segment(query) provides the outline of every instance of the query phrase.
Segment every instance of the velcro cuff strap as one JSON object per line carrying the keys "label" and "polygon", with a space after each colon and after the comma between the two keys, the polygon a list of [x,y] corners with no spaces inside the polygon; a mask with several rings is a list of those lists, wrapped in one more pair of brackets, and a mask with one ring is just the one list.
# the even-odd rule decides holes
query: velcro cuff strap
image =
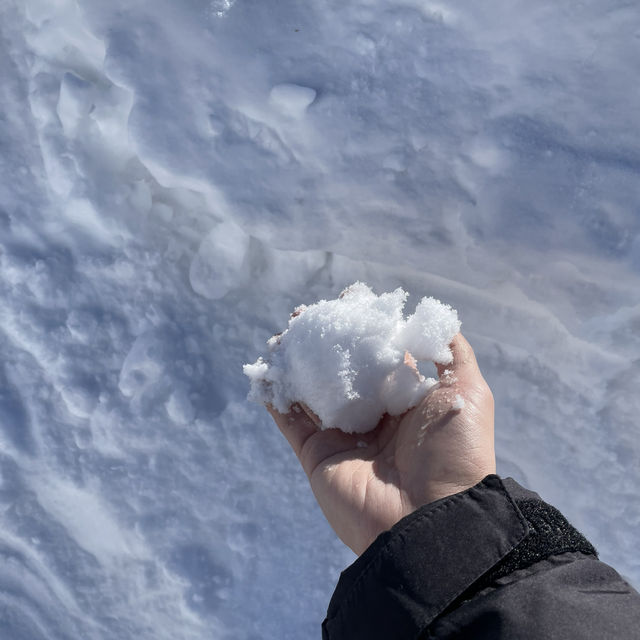
{"label": "velcro cuff strap", "polygon": [[474,591],[478,591],[496,580],[513,572],[518,569],[522,569],[548,557],[568,552],[580,552],[586,555],[591,555],[597,558],[597,551],[589,541],[567,521],[558,509],[538,499],[515,499],[516,504],[529,523],[530,534],[474,587]]}

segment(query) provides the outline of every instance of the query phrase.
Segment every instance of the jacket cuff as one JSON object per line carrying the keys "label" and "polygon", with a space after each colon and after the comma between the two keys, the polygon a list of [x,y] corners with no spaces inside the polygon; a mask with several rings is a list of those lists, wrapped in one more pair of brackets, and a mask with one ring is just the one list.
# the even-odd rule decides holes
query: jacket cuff
{"label": "jacket cuff", "polygon": [[354,640],[376,637],[414,639],[441,613],[476,581],[495,567],[529,535],[530,526],[500,478],[495,475],[491,475],[470,489],[424,506],[400,521],[390,530],[384,533],[342,574],[329,606],[323,629],[323,640]]}

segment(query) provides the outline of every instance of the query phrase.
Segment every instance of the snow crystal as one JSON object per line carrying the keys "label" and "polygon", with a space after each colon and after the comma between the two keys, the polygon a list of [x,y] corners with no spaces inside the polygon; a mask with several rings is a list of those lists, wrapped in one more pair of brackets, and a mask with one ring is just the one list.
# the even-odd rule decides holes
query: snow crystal
{"label": "snow crystal", "polygon": [[235,0],[213,0],[210,9],[213,14],[218,17],[224,17],[228,12],[234,4]]}
{"label": "snow crystal", "polygon": [[364,283],[357,282],[345,290],[337,300],[322,300],[311,306],[298,308],[291,318],[287,331],[269,340],[270,355],[244,367],[244,372],[251,380],[250,399],[272,405],[280,412],[288,412],[294,402],[304,403],[319,417],[324,428],[339,428],[347,432],[367,432],[374,428],[384,413],[399,415],[417,404],[437,381],[419,374],[413,355],[419,360],[430,360],[444,364],[451,362],[452,356],[449,345],[460,326],[456,310],[432,298],[423,298],[412,315],[405,320],[403,310],[408,294],[401,288],[378,296]]}

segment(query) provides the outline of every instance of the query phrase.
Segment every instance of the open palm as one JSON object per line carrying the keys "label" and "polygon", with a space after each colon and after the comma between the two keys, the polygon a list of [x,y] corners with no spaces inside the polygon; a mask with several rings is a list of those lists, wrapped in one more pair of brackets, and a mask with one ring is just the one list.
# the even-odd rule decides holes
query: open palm
{"label": "open palm", "polygon": [[471,487],[487,475],[495,472],[493,428],[493,396],[480,372],[472,348],[460,333],[452,342],[453,362],[446,366],[438,365],[439,382],[417,406],[399,417],[385,415],[373,431],[365,434],[348,434],[336,429],[320,430],[317,417],[308,409],[296,405],[286,416],[269,407],[270,413],[296,453],[308,477],[315,496],[327,519],[340,538],[359,555],[379,534],[422,505]]}

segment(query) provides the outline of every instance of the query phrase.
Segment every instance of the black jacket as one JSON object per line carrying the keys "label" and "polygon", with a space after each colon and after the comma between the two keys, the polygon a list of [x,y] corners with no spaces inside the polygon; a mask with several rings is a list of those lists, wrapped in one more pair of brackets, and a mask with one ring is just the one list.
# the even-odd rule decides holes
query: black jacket
{"label": "black jacket", "polygon": [[567,640],[580,639],[617,640],[640,639],[640,595],[610,567],[598,560],[595,549],[555,508],[542,501],[538,495],[521,487],[513,480],[490,475],[473,488],[422,507],[381,535],[340,577],[323,624],[323,640],[392,640],[461,639]]}

